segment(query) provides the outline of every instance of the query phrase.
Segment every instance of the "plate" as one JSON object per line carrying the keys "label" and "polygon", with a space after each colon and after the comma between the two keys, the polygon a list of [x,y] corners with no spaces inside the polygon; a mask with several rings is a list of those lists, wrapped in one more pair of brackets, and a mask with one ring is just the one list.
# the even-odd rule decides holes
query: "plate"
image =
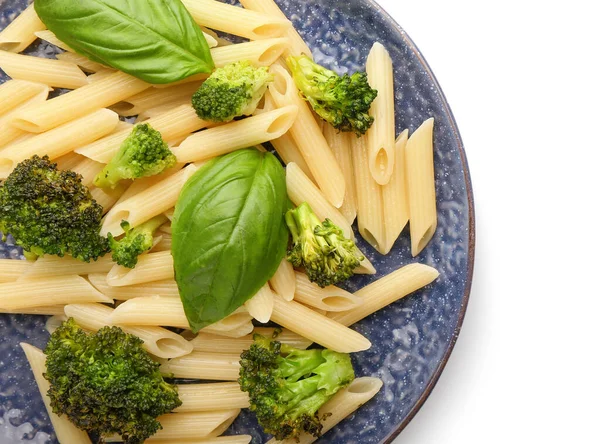
{"label": "plate", "polygon": [[[318,443],[341,444],[390,443],[415,415],[433,388],[449,357],[460,330],[468,301],[474,262],[475,231],[472,191],[466,158],[456,123],[439,85],[427,64],[413,42],[394,20],[371,0],[277,0],[311,48],[316,61],[341,73],[364,70],[365,59],[373,42],[378,41],[385,45],[394,61],[397,133],[406,128],[413,131],[428,117],[435,117],[435,159],[438,224],[436,234],[425,250],[414,260],[410,254],[409,236],[406,229],[388,256],[380,255],[364,242],[359,245],[379,271],[376,276],[358,276],[348,283],[347,290],[355,290],[406,264],[418,261],[439,269],[440,277],[434,283],[356,324],[354,328],[371,340],[373,348],[353,356],[357,376],[379,376],[384,382],[384,387],[374,399],[323,437]],[[0,315],[0,443],[20,442],[13,434],[19,425],[28,430],[27,437],[43,444],[49,434],[51,443],[56,443],[49,420],[25,358],[18,345],[23,340],[42,348],[49,337],[43,332],[45,317]],[[257,444],[266,442],[250,412],[244,410],[229,432],[251,434]],[[11,0],[0,2],[0,30],[27,5],[26,0]],[[0,246],[0,257],[20,258],[21,251],[10,244]],[[51,56],[57,51],[48,45],[38,45],[27,51],[39,55]]]}

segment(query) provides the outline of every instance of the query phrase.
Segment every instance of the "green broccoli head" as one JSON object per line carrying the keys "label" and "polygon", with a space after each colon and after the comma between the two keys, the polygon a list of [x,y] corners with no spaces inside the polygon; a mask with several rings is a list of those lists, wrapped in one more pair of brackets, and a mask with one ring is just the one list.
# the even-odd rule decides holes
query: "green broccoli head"
{"label": "green broccoli head", "polygon": [[377,96],[377,91],[369,86],[366,73],[358,72],[351,75],[346,74],[342,76],[315,63],[306,55],[295,57],[291,56],[287,59],[287,63],[292,73],[296,85],[317,114],[335,128],[341,131],[348,132],[352,131],[359,137],[364,134],[371,126],[375,118],[369,115],[371,104]]}
{"label": "green broccoli head", "polygon": [[48,393],[54,413],[67,416],[72,423],[82,430],[99,433],[103,438],[117,433],[122,436],[125,443],[132,444],[141,443],[162,428],[156,417],[171,411],[181,405],[176,388],[163,380],[158,363],[154,362],[142,347],[143,341],[135,336],[124,333],[119,327],[104,327],[95,333],[87,334],[70,317],[51,336],[45,351],[47,357],[45,378],[51,383]]}
{"label": "green broccoli head", "polygon": [[317,413],[320,407],[338,391],[354,380],[354,371],[348,354],[344,354],[325,349],[299,350],[276,341],[257,334],[250,348],[241,354],[239,383],[243,391],[248,392],[250,400],[250,409],[256,413],[259,422],[266,432],[272,434],[279,440],[298,437],[303,431],[317,437],[321,435],[322,425]]}
{"label": "green broccoli head", "polygon": [[125,234],[121,239],[117,240],[110,233],[108,234],[109,244],[112,251],[112,255],[113,261],[122,266],[134,269],[138,261],[138,256],[151,249],[153,245],[155,231],[169,219],[163,215],[159,215],[137,227],[131,228],[130,224],[126,221],[120,222]]}
{"label": "green broccoli head", "polygon": [[328,219],[321,223],[309,205],[305,202],[298,207],[286,213],[285,219],[292,235],[292,245],[288,252],[287,258],[296,268],[304,268],[309,279],[322,287],[335,284],[351,277],[364,258],[352,239],[345,238],[341,229]]}
{"label": "green broccoli head", "polygon": [[228,122],[239,116],[253,114],[260,100],[265,93],[269,83],[274,79],[266,67],[256,68],[248,61],[239,61],[217,69],[213,73],[202,85],[193,96],[192,104],[200,119],[217,122]]}
{"label": "green broccoli head", "polygon": [[104,169],[97,175],[94,181],[95,186],[103,188],[115,188],[120,181],[126,179],[134,179],[156,175],[175,165],[177,159],[163,139],[161,133],[153,128],[148,124],[135,125],[131,133],[121,146],[119,150]]}
{"label": "green broccoli head", "polygon": [[19,245],[27,251],[39,256],[46,254],[62,256],[69,254],[82,261],[96,260],[108,252],[108,240],[99,234],[101,226],[102,208],[92,197],[87,187],[82,184],[82,177],[74,172],[58,170],[56,164],[50,162],[48,157],[35,156],[18,164],[0,188],[0,231],[11,234]]}

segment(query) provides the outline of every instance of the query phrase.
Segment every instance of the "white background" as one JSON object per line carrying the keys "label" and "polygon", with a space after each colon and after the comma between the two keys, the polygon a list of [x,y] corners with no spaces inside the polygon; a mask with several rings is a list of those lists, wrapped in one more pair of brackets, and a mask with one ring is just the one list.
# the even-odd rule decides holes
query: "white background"
{"label": "white background", "polygon": [[398,439],[396,443],[418,444],[547,443],[600,443],[600,359],[600,241],[600,141],[600,31],[598,1],[504,0],[500,2],[457,0],[378,0],[415,41],[436,75],[453,110],[464,141],[474,186],[477,230],[475,274],[467,316],[454,353],[428,401]]}

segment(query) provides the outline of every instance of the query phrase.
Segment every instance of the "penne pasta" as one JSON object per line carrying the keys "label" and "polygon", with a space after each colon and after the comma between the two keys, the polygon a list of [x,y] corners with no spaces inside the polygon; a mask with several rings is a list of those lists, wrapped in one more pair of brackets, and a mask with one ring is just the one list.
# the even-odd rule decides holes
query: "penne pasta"
{"label": "penne pasta", "polygon": [[433,150],[433,136],[434,118],[429,118],[409,138],[406,147],[406,172],[410,219],[411,250],[413,257],[419,254],[429,242],[435,233],[437,225],[435,178]]}
{"label": "penne pasta", "polygon": [[13,282],[17,280],[22,276],[27,273],[30,269],[35,263],[35,261],[18,260],[10,259],[0,259],[0,283]]}
{"label": "penne pasta", "polygon": [[150,295],[179,298],[179,294],[176,282],[172,279],[158,281],[130,286],[116,287],[108,285],[107,280],[107,274],[92,273],[87,276],[90,283],[102,293],[112,299],[119,300],[127,300]]}
{"label": "penne pasta", "polygon": [[14,141],[18,142],[32,136],[31,133],[15,127],[10,124],[10,120],[14,114],[41,106],[46,100],[51,89],[47,86],[43,85],[44,88],[37,94],[14,108],[0,117],[0,148],[5,146]]}
{"label": "penne pasta", "polygon": [[[277,17],[287,19],[285,15],[273,0],[239,0],[243,7],[249,10],[256,11],[273,17]],[[285,50],[284,55],[286,57],[290,55],[298,56],[304,54],[305,54],[312,58],[311,51],[298,32],[292,26],[285,31],[284,37],[285,36],[290,39],[290,46]]]}
{"label": "penne pasta", "polygon": [[[371,377],[362,377],[357,378],[346,387],[340,390],[327,402],[319,409],[318,414],[321,419],[323,427],[321,433],[324,434],[350,415],[360,407],[370,400],[379,392],[383,385],[383,381],[377,378]],[[267,444],[310,444],[319,439],[310,434],[303,433],[296,439],[279,440],[273,439],[269,440]]]}
{"label": "penne pasta", "polygon": [[49,334],[52,334],[63,322],[67,320],[67,318],[64,313],[64,307],[62,307],[62,312],[54,315],[47,319],[46,324],[45,322],[45,327]]}
{"label": "penne pasta", "polygon": [[383,251],[385,243],[385,234],[383,220],[383,203],[381,187],[375,181],[369,171],[368,162],[368,152],[364,137],[353,139],[352,151],[355,183],[356,185],[357,209],[358,228],[361,235],[366,241],[379,251]]}
{"label": "penne pasta", "polygon": [[258,40],[249,42],[217,47],[211,50],[214,63],[217,68],[242,60],[247,60],[256,66],[270,66],[278,59],[289,45],[290,41],[286,38],[271,38],[273,39]]}
{"label": "penne pasta", "polygon": [[364,302],[361,306],[345,312],[331,313],[327,316],[341,324],[348,326],[353,324],[386,306],[400,299],[432,282],[439,276],[439,272],[435,269],[429,266],[419,263],[415,263],[403,267],[366,286],[354,293],[358,297],[362,298]]}
{"label": "penne pasta", "polygon": [[[125,232],[120,225],[122,220],[126,220],[134,227],[174,207],[176,202],[183,187],[187,181],[197,170],[196,165],[190,164],[181,170],[139,193],[117,203],[109,212],[106,216],[101,231],[101,235],[106,235],[111,232],[113,236],[118,236]],[[169,278],[167,277],[158,278],[153,280],[159,280]]]}
{"label": "penne pasta", "polygon": [[107,284],[114,287],[119,287],[169,279],[174,279],[173,259],[170,251],[159,252],[150,253],[139,256],[137,264],[135,268],[131,269],[118,265],[114,264],[110,271],[108,272],[106,280]]}
{"label": "penne pasta", "polygon": [[288,19],[264,14],[224,3],[214,0],[182,0],[184,4],[194,19],[199,25],[203,26],[230,34],[240,36],[252,40],[257,40],[278,37],[284,34],[292,26]]}
{"label": "penne pasta", "polygon": [[147,110],[155,108],[172,102],[178,99],[185,99],[191,102],[191,97],[197,90],[201,86],[201,82],[191,82],[181,85],[171,86],[163,88],[158,88],[154,87],[149,89],[118,103],[111,108],[122,116],[132,116],[137,115]]}
{"label": "penne pasta", "polygon": [[244,304],[249,313],[254,319],[263,324],[269,322],[273,309],[273,294],[267,282],[255,295]]}
{"label": "penne pasta", "polygon": [[293,300],[296,288],[296,279],[293,266],[291,264],[285,257],[281,262],[276,272],[270,280],[269,283],[273,289],[273,291],[281,296],[284,300],[289,301]]}
{"label": "penne pasta", "polygon": [[102,172],[102,171],[106,165],[84,157],[83,160],[73,167],[71,170],[81,175],[82,177],[82,184],[87,187],[89,187],[93,185],[94,180],[98,174]]}
{"label": "penne pasta", "polygon": [[[85,157],[73,152],[68,153],[63,155],[58,158],[54,159],[55,164],[56,163],[59,170],[71,170],[79,164],[86,159]],[[31,137],[34,137],[33,133]]]}
{"label": "penne pasta", "polygon": [[[133,335],[139,338],[143,341],[143,348],[155,356],[166,359],[180,357],[191,353],[194,348],[192,344],[181,336],[169,330],[159,327],[137,326],[118,326],[125,332]],[[73,318],[78,325],[85,329],[92,331],[96,331],[106,326],[111,326],[111,315],[115,309],[99,304],[90,303],[92,304],[72,304],[64,306],[64,312],[67,317]]]}
{"label": "penne pasta", "polygon": [[281,107],[291,104],[298,106],[298,115],[290,131],[319,188],[334,207],[338,208],[342,205],[345,194],[345,182],[343,174],[307,104],[300,96],[290,75],[282,66],[272,66],[271,71],[275,76],[275,80],[269,87],[269,91],[277,106]]}
{"label": "penne pasta", "polygon": [[24,280],[39,279],[51,277],[73,275],[86,275],[90,273],[106,273],[115,265],[110,254],[93,261],[87,263],[74,258],[70,256],[60,257],[51,255],[47,255],[39,258],[19,277],[19,281]]}
{"label": "penne pasta", "polygon": [[72,303],[101,302],[112,303],[113,301],[99,292],[82,277],[74,275],[65,276],[51,277],[23,282],[13,282],[0,284],[0,311],[7,310],[29,309],[35,307],[41,307],[55,305],[64,305]]}
{"label": "penne pasta", "polygon": [[252,437],[251,435],[231,435],[229,436],[222,436],[189,440],[160,440],[152,441],[153,444],[250,444]]}
{"label": "penne pasta", "polygon": [[[211,125],[209,123],[199,119],[193,108],[189,105],[183,105],[164,114],[144,122],[156,130],[160,132],[163,138],[167,143]],[[102,163],[108,163],[118,151],[121,145],[131,133],[131,128],[125,128],[117,132],[86,146],[76,149],[75,152]]]}
{"label": "penne pasta", "polygon": [[47,85],[21,80],[8,80],[0,86],[0,116],[4,115],[29,99],[42,93],[47,93],[49,89]]}
{"label": "penne pasta", "polygon": [[195,351],[239,354],[248,349],[253,344],[253,334],[259,334],[266,337],[274,337],[277,330],[276,340],[283,343],[299,349],[307,349],[313,342],[287,329],[279,329],[264,327],[256,327],[252,334],[237,338],[229,338],[207,333],[201,332],[193,339],[190,341],[193,346]]}
{"label": "penne pasta", "polygon": [[117,114],[107,109],[102,109],[43,133],[38,134],[22,142],[5,147],[0,153],[0,178],[6,178],[18,163],[31,157],[35,154],[48,155],[50,159],[54,159],[70,152],[81,144],[89,143],[102,137],[114,130],[118,123],[119,119]]}
{"label": "penne pasta", "polygon": [[338,352],[346,353],[362,351],[370,348],[371,344],[369,340],[360,334],[325,316],[315,312],[301,304],[295,301],[286,301],[278,295],[274,295],[274,307],[271,319],[278,324],[292,331],[325,347]]}
{"label": "penne pasta", "polygon": [[341,214],[345,217],[349,224],[353,224],[357,214],[356,193],[352,157],[352,142],[351,138],[356,136],[347,132],[339,132],[329,124],[325,124],[323,133],[341,169],[345,179],[346,185],[346,194],[342,205],[339,210]]}
{"label": "penne pasta", "polygon": [[0,68],[9,76],[14,79],[29,81],[44,84],[52,87],[72,89],[76,89],[84,86],[89,83],[86,76],[77,65],[65,61],[17,54],[5,51],[0,51]]}
{"label": "penne pasta", "polygon": [[46,357],[43,351],[33,346],[26,343],[20,343],[22,348],[29,363],[42,398],[56,435],[57,440],[62,443],[92,444],[86,432],[79,429],[68,420],[66,416],[59,416],[53,412],[48,395],[50,385],[43,375],[46,371]]}
{"label": "penne pasta", "polygon": [[240,361],[240,354],[199,352],[195,351],[190,354],[179,358],[172,359],[161,365],[160,371],[165,374],[171,374],[176,378],[196,379],[220,381],[235,381],[239,378]]}
{"label": "penne pasta", "polygon": [[232,122],[196,133],[185,139],[179,147],[173,150],[179,162],[193,162],[211,158],[240,149],[258,145],[280,137],[288,131],[296,119],[298,108],[292,105],[237,121]]}
{"label": "penne pasta", "polygon": [[165,414],[157,418],[163,428],[156,433],[146,440],[145,443],[151,443],[165,441],[172,443],[176,440],[185,440],[217,436],[223,433],[231,424],[240,413],[240,409],[231,409],[227,410],[220,410],[208,412],[196,412]]}
{"label": "penne pasta", "polygon": [[409,220],[409,207],[407,189],[405,165],[405,150],[408,138],[408,129],[401,133],[396,142],[395,147],[395,163],[393,173],[388,184],[382,186],[382,193],[385,239],[385,246],[382,250],[382,254],[388,254]]}
{"label": "penne pasta", "polygon": [[363,304],[363,300],[359,297],[342,289],[335,286],[329,286],[322,288],[310,281],[304,273],[296,272],[296,287],[295,300],[305,305],[330,312],[339,312],[353,309]]}
{"label": "penne pasta", "polygon": [[170,251],[171,251],[172,245],[172,237],[169,235],[165,234],[161,236],[159,237],[161,237],[160,241],[156,243],[153,247],[151,251],[153,252]]}
{"label": "penne pasta", "polygon": [[57,54],[57,59],[74,64],[78,66],[84,71],[91,73],[96,73],[102,71],[109,71],[112,69],[100,63],[91,61],[86,57],[73,52],[68,51],[63,53]]}
{"label": "penne pasta", "polygon": [[14,53],[19,53],[24,50],[32,43],[36,40],[36,32],[47,29],[39,18],[34,8],[33,4],[31,4],[4,28],[0,33],[0,50],[13,52]]}
{"label": "penne pasta", "polygon": [[27,308],[20,308],[12,310],[6,309],[0,309],[0,312],[6,314],[21,314],[34,315],[55,316],[64,314],[64,305],[52,305],[48,306],[43,306]]}
{"label": "penne pasta", "polygon": [[176,413],[187,412],[212,411],[217,410],[249,408],[249,403],[248,394],[241,391],[239,384],[236,382],[225,382],[221,383],[187,384],[181,384],[177,386],[179,397],[183,404],[175,410]]}
{"label": "penne pasta", "polygon": [[35,32],[35,36],[40,39],[45,41],[57,47],[66,51],[74,53],[75,51],[59,39],[52,31],[48,30],[39,30],[41,31]]}
{"label": "penne pasta", "polygon": [[90,192],[93,198],[97,203],[103,207],[103,215],[107,213],[112,207],[121,197],[123,193],[127,191],[127,186],[121,182],[115,189],[104,189],[90,186]]}
{"label": "penne pasta", "polygon": [[371,49],[366,61],[366,70],[370,86],[379,92],[371,105],[370,114],[374,119],[372,126],[367,133],[368,145],[368,165],[372,176],[379,185],[384,185],[388,183],[392,175],[395,159],[394,147],[395,131],[395,110],[394,75],[391,57],[383,45],[376,41]]}
{"label": "penne pasta", "polygon": [[11,124],[22,130],[37,133],[44,132],[85,115],[103,108],[108,107],[142,91],[150,87],[147,83],[121,72],[116,72],[102,80],[91,83],[68,93],[51,99],[33,109],[18,111],[10,120]]}

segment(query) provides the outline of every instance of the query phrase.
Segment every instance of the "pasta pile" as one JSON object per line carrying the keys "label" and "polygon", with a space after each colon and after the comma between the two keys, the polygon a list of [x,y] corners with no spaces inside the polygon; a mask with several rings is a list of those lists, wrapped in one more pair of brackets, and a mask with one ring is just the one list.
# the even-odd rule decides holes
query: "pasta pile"
{"label": "pasta pile", "polygon": [[[286,180],[289,197],[296,206],[306,201],[321,220],[329,218],[353,239],[352,225],[357,218],[360,235],[382,254],[388,254],[409,220],[412,255],[417,256],[432,238],[437,225],[433,159],[433,119],[426,120],[409,138],[408,129],[395,137],[393,68],[390,56],[382,44],[374,43],[365,65],[370,83],[379,93],[370,111],[376,120],[365,138],[338,132],[328,124],[321,126],[297,89],[281,57],[311,53],[309,49],[273,0],[242,0],[243,9],[211,0],[182,0],[196,21],[203,27],[216,67],[247,59],[257,66],[269,66],[275,79],[253,117],[220,125],[199,120],[189,101],[207,75],[197,75],[171,85],[155,86],[77,55],[42,24],[31,5],[0,34],[0,67],[13,79],[0,86],[0,180],[6,178],[17,164],[35,154],[48,156],[62,168],[78,172],[105,213],[101,234],[122,235],[121,220],[136,226],[162,213],[172,219],[174,206],[186,181],[208,160],[239,149],[270,142],[286,165]],[[134,270],[115,265],[108,255],[91,264],[49,255],[33,261],[0,260],[0,312],[51,315],[47,327],[50,331],[68,316],[90,332],[112,324],[143,339],[145,349],[163,363],[161,369],[178,377],[222,382],[181,385],[179,391],[183,404],[176,412],[159,417],[164,428],[146,442],[159,443],[176,442],[249,443],[251,436],[220,437],[249,401],[237,384],[240,353],[251,345],[253,333],[272,334],[273,330],[253,325],[273,321],[284,328],[278,340],[303,349],[314,343],[339,352],[357,352],[370,348],[371,342],[348,326],[436,280],[438,271],[418,262],[404,267],[352,294],[335,286],[320,288],[284,259],[275,275],[253,298],[228,317],[192,335],[188,330],[178,334],[164,327],[189,329],[174,277],[169,222],[161,228],[150,253],[141,256]],[[180,163],[161,175],[140,179],[108,191],[91,184],[131,131],[132,125],[119,119],[133,116],[159,130]],[[375,395],[383,385],[377,378],[358,378],[334,396],[319,413],[332,413],[324,421],[324,433]],[[46,365],[43,352],[28,344],[22,345],[48,408],[48,383],[42,376]],[[48,410],[60,443],[90,443],[88,436]],[[19,54],[39,37],[65,50],[55,61]],[[216,35],[213,29],[250,39],[245,43],[232,44]],[[356,273],[374,274],[376,270],[366,258]],[[52,88],[66,88],[72,91],[48,100]],[[312,443],[316,438],[306,435],[299,442]]]}

